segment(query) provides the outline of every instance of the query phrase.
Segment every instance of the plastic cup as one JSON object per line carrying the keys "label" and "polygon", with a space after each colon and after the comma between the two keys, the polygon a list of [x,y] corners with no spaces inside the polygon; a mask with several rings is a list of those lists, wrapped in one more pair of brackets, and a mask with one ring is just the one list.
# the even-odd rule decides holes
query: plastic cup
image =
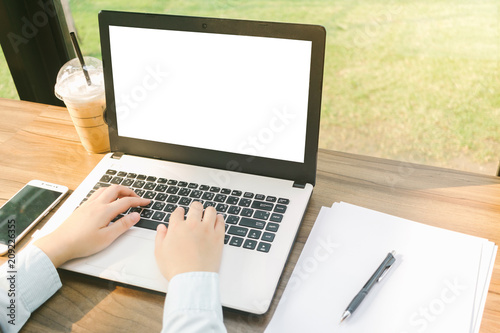
{"label": "plastic cup", "polygon": [[101,60],[91,57],[84,57],[87,70],[91,79],[91,85],[88,85],[81,64],[77,58],[68,61],[60,70],[57,77],[55,88],[55,95],[64,102],[69,112],[82,144],[87,151],[91,153],[104,153],[110,150],[108,127],[104,118],[104,112],[106,108],[104,82]]}

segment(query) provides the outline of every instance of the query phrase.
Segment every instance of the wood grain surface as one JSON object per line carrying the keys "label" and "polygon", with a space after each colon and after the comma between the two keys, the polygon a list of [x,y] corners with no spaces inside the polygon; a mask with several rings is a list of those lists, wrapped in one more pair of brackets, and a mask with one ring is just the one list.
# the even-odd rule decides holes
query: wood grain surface
{"label": "wood grain surface", "polygon": [[[500,178],[396,161],[325,150],[320,150],[318,156],[317,182],[308,208],[269,312],[260,316],[224,309],[224,320],[229,332],[263,332],[275,309],[321,207],[328,206],[337,201],[343,201],[431,225],[486,238],[500,245]],[[80,143],[70,118],[65,108],[12,100],[0,99],[0,206],[32,178],[68,186],[73,191],[104,155],[87,153]],[[120,284],[59,269],[63,287],[34,313],[21,332],[157,332],[161,331],[164,294]],[[481,327],[480,333],[500,333],[500,260],[497,255]],[[16,247],[19,252],[27,242],[26,238]],[[5,256],[0,258],[0,263],[7,261]],[[38,227],[44,226],[47,217]]]}

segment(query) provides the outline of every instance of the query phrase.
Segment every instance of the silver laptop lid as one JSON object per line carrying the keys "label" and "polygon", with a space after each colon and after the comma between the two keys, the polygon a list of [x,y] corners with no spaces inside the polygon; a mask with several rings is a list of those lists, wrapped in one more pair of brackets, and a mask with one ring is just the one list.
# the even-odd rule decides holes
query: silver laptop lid
{"label": "silver laptop lid", "polygon": [[298,185],[315,181],[324,52],[325,31],[321,26],[220,19],[103,11],[99,15],[111,147],[113,151],[229,170],[294,180]]}

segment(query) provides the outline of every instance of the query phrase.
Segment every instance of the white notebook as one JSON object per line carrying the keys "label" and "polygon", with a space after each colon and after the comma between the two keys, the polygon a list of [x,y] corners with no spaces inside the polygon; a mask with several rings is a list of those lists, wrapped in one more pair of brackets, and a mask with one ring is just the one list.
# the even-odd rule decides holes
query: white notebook
{"label": "white notebook", "polygon": [[[336,203],[330,208],[322,208],[266,332],[363,332],[380,333],[449,332],[460,333],[478,332],[485,303],[497,246],[488,240],[434,227],[344,203]],[[389,252],[396,251],[396,262],[381,282],[377,283],[351,317],[340,323],[342,314],[352,299],[368,280]]]}

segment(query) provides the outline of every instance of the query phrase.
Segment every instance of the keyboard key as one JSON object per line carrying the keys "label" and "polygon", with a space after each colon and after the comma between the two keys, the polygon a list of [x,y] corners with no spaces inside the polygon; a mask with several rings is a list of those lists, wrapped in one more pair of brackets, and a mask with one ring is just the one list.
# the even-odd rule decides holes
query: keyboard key
{"label": "keyboard key", "polygon": [[171,180],[168,180],[167,184],[170,185],[177,185],[178,181],[177,183],[177,180],[169,179]]}
{"label": "keyboard key", "polygon": [[234,215],[228,215],[226,219],[225,218],[225,223],[228,224],[237,224],[239,220],[239,217]]}
{"label": "keyboard key", "polygon": [[160,223],[149,219],[141,218],[135,225],[136,227],[140,227],[153,230],[157,230],[156,229],[158,225]]}
{"label": "keyboard key", "polygon": [[238,237],[234,236],[233,236],[230,241],[229,244],[230,245],[234,246],[239,247],[241,246],[243,242],[243,238]]}
{"label": "keyboard key", "polygon": [[213,200],[213,201],[218,202],[225,202],[225,201],[227,197],[226,195],[221,194],[217,194]]}
{"label": "keyboard key", "polygon": [[251,219],[246,217],[242,217],[240,221],[239,225],[253,228],[258,229],[263,229],[265,225],[265,222],[259,220]]}
{"label": "keyboard key", "polygon": [[141,175],[138,175],[136,179],[139,180],[146,180],[147,176],[145,175],[139,174]]}
{"label": "keyboard key", "polygon": [[177,203],[179,201],[180,197],[176,195],[170,195],[167,199],[166,201],[169,203]]}
{"label": "keyboard key", "polygon": [[185,206],[189,206],[190,202],[191,204],[192,199],[186,197],[182,197],[179,201],[179,205]]}
{"label": "keyboard key", "polygon": [[262,235],[262,239],[263,241],[272,242],[274,240],[275,236],[275,234],[267,232],[264,232],[263,237]]}
{"label": "keyboard key", "polygon": [[203,192],[202,199],[205,200],[213,200],[213,199],[215,195],[214,193],[209,192],[205,192],[204,194]]}
{"label": "keyboard key", "polygon": [[290,201],[289,199],[283,198],[279,198],[278,201],[279,204],[288,205]]}
{"label": "keyboard key", "polygon": [[243,208],[241,212],[240,213],[241,216],[251,217],[253,214],[254,210],[250,208]]}
{"label": "keyboard key", "polygon": [[228,207],[228,205],[227,204],[219,203],[216,207],[216,211],[220,213],[225,213],[227,211]]}
{"label": "keyboard key", "polygon": [[154,190],[158,192],[165,192],[168,187],[168,185],[164,184],[157,184]]}
{"label": "keyboard key", "polygon": [[260,242],[257,248],[258,251],[263,252],[267,252],[265,253],[269,252],[270,248],[271,248],[271,244],[269,243],[264,242]]}
{"label": "keyboard key", "polygon": [[156,185],[156,183],[150,182],[149,182],[145,184],[144,189],[147,190],[151,190],[155,189]]}
{"label": "keyboard key", "polygon": [[96,184],[93,189],[96,190],[103,187],[108,187],[112,185],[108,183],[104,183],[100,182]]}
{"label": "keyboard key", "polygon": [[155,201],[151,208],[155,210],[163,210],[166,205],[165,202],[157,201]]}
{"label": "keyboard key", "polygon": [[224,240],[224,244],[227,244],[230,238],[230,236],[226,234]]}
{"label": "keyboard key", "polygon": [[287,206],[283,205],[277,204],[274,209],[274,212],[281,213],[285,213],[287,208]]}
{"label": "keyboard key", "polygon": [[179,181],[177,185],[177,186],[182,187],[187,187],[188,183],[184,181]]}
{"label": "keyboard key", "polygon": [[124,186],[130,187],[134,182],[134,180],[130,178],[126,178],[122,183],[123,187]]}
{"label": "keyboard key", "polygon": [[155,199],[156,200],[161,201],[165,201],[168,195],[165,193],[157,193]]}
{"label": "keyboard key", "polygon": [[149,209],[143,209],[140,214],[141,217],[144,218],[151,218],[152,214],[153,216],[154,211]]}
{"label": "keyboard key", "polygon": [[141,188],[145,185],[145,181],[141,180],[136,180],[132,186],[132,187],[137,188]]}
{"label": "keyboard key", "polygon": [[162,221],[166,215],[166,213],[165,212],[157,211],[153,214],[152,219],[155,220]]}
{"label": "keyboard key", "polygon": [[169,204],[166,205],[164,209],[165,212],[172,213],[177,207],[177,205],[169,203]]}
{"label": "keyboard key", "polygon": [[245,198],[241,198],[239,202],[239,206],[245,207],[249,207],[252,201],[251,199]]}
{"label": "keyboard key", "polygon": [[104,182],[106,183],[110,181],[113,177],[110,175],[106,175],[108,174],[104,175],[103,175],[99,181],[100,182]]}
{"label": "keyboard key", "polygon": [[254,197],[254,193],[249,192],[245,192],[243,196],[246,198],[252,198]]}
{"label": "keyboard key", "polygon": [[112,184],[116,184],[118,185],[122,183],[123,179],[124,178],[116,176],[109,182]]}
{"label": "keyboard key", "polygon": [[270,221],[275,222],[281,222],[283,218],[283,215],[281,214],[276,213],[272,213],[271,218],[270,216]]}
{"label": "keyboard key", "polygon": [[130,213],[135,212],[139,213],[143,210],[142,209],[141,207],[134,207],[130,208]]}
{"label": "keyboard key", "polygon": [[210,187],[210,192],[213,192],[218,193],[220,190],[220,188],[215,186],[211,186],[213,187]]}
{"label": "keyboard key", "polygon": [[241,207],[237,206],[230,206],[229,210],[228,208],[228,213],[230,214],[239,215],[240,211],[241,211]]}
{"label": "keyboard key", "polygon": [[226,201],[227,204],[234,205],[238,203],[239,199],[238,197],[233,196],[229,196]]}
{"label": "keyboard key", "polygon": [[249,233],[248,234],[248,238],[259,239],[262,233],[261,231],[253,229],[250,229]]}
{"label": "keyboard key", "polygon": [[206,185],[201,185],[199,188],[199,190],[204,191],[206,191],[210,189],[210,187]]}
{"label": "keyboard key", "polygon": [[248,229],[247,228],[231,225],[227,233],[233,235],[235,235],[245,237],[248,231]]}
{"label": "keyboard key", "polygon": [[274,204],[268,202],[258,201],[253,201],[252,206],[252,208],[259,209],[259,210],[272,211]]}
{"label": "keyboard key", "polygon": [[194,183],[189,183],[188,186],[188,188],[192,189],[196,189],[198,188],[198,184]]}
{"label": "keyboard key", "polygon": [[267,220],[269,218],[270,214],[269,212],[265,211],[258,210],[254,213],[253,217],[257,219]]}
{"label": "keyboard key", "polygon": [[178,193],[178,195],[183,196],[188,196],[190,194],[191,190],[192,189],[186,188],[181,188]]}
{"label": "keyboard key", "polygon": [[231,194],[231,190],[226,188],[222,188],[220,193],[223,194],[227,194],[225,195]]}
{"label": "keyboard key", "polygon": [[127,172],[121,171],[117,173],[118,178],[119,177],[123,177],[121,178],[127,177]]}
{"label": "keyboard key", "polygon": [[192,198],[198,199],[199,198],[202,196],[203,192],[199,190],[192,190],[189,196]]}
{"label": "keyboard key", "polygon": [[266,229],[267,231],[276,232],[278,230],[279,226],[279,224],[273,223],[268,223],[267,227],[266,225]]}
{"label": "keyboard key", "polygon": [[262,194],[256,194],[255,197],[256,200],[264,201],[266,196]]}
{"label": "keyboard key", "polygon": [[116,170],[108,169],[106,172],[107,175],[114,175],[118,172]]}
{"label": "keyboard key", "polygon": [[143,198],[150,199],[151,199],[155,198],[156,192],[152,191],[148,191],[144,194]]}
{"label": "keyboard key", "polygon": [[158,180],[157,178],[157,183],[161,184],[165,184],[167,183],[167,179],[165,178],[159,178]]}
{"label": "keyboard key", "polygon": [[156,182],[157,178],[153,176],[148,176],[146,180],[149,182]]}
{"label": "keyboard key", "polygon": [[257,241],[248,239],[246,239],[243,245],[243,249],[244,248],[252,250],[256,248],[255,247],[257,246]]}
{"label": "keyboard key", "polygon": [[267,202],[276,202],[277,198],[274,196],[267,196],[266,199]]}
{"label": "keyboard key", "polygon": [[127,178],[131,178],[134,179],[138,176],[137,175],[136,173],[128,173],[127,176]]}
{"label": "keyboard key", "polygon": [[146,191],[145,191],[141,189],[136,189],[134,190],[137,195],[141,197],[143,197],[143,196]]}
{"label": "keyboard key", "polygon": [[216,205],[216,203],[212,201],[206,201],[204,204],[204,208],[211,207],[215,207]]}
{"label": "keyboard key", "polygon": [[242,195],[242,191],[237,190],[233,190],[231,193],[231,195],[236,196],[240,196]]}
{"label": "keyboard key", "polygon": [[176,194],[179,190],[179,188],[175,186],[169,186],[166,192],[170,194]]}

